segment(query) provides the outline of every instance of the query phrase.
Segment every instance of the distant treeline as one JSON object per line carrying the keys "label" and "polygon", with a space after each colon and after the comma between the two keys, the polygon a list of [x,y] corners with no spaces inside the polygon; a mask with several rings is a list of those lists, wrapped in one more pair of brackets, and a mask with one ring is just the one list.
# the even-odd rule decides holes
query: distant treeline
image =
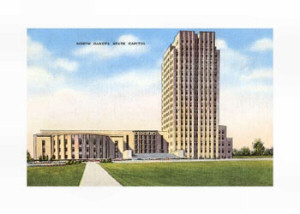
{"label": "distant treeline", "polygon": [[269,148],[265,148],[264,145],[264,143],[260,140],[262,139],[257,139],[252,143],[253,146],[252,150],[248,147],[243,147],[239,150],[237,149],[233,149],[233,156],[252,156],[250,155],[257,156],[263,156],[261,155],[269,156],[273,156],[273,147]]}

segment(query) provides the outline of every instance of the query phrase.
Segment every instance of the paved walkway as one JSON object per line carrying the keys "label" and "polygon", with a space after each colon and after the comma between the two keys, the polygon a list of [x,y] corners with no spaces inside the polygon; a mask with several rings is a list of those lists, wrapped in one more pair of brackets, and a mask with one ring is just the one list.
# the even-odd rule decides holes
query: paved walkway
{"label": "paved walkway", "polygon": [[105,171],[98,163],[92,162],[87,162],[86,165],[83,175],[82,180],[81,178],[80,186],[121,186],[118,182]]}

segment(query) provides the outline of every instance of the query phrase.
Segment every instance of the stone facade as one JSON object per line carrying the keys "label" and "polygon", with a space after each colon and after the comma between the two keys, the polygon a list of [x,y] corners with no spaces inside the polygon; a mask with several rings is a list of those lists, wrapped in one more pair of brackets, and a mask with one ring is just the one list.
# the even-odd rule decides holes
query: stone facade
{"label": "stone facade", "polygon": [[169,146],[169,152],[172,153],[182,149],[187,158],[220,158],[219,137],[219,96],[220,74],[220,52],[215,45],[215,32],[200,32],[197,34],[193,31],[180,31],[164,54],[162,69],[162,131],[168,132]]}
{"label": "stone facade", "polygon": [[165,133],[157,131],[82,131],[44,130],[39,134],[34,135],[34,159],[45,158],[57,160],[86,159],[99,159],[103,158],[122,159],[128,157],[128,154],[137,153],[168,153],[168,147],[167,142],[164,136]]}
{"label": "stone facade", "polygon": [[219,125],[219,154],[220,158],[226,158],[224,159],[232,158],[232,154],[233,150],[232,145],[232,138],[228,138],[227,135],[227,127],[222,125]]}

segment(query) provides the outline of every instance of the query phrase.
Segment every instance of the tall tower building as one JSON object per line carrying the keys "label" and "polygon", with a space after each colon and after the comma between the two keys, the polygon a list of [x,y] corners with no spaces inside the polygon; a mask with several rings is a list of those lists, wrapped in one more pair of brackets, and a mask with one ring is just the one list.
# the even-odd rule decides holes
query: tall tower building
{"label": "tall tower building", "polygon": [[173,42],[164,53],[162,68],[162,131],[168,132],[169,148],[169,152],[172,153],[180,151],[184,151],[185,157],[190,158],[220,158],[219,139],[219,93],[220,71],[220,52],[215,45],[215,32],[200,32],[197,34],[193,31],[180,31],[175,38]]}

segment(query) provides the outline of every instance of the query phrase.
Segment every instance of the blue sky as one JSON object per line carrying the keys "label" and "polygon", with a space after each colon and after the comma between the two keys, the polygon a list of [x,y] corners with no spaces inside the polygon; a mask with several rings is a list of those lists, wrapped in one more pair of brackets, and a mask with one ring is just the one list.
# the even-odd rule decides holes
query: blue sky
{"label": "blue sky", "polygon": [[[28,134],[29,138],[40,129],[160,129],[160,96],[161,90],[160,69],[163,53],[173,41],[179,30],[208,31],[216,31],[216,46],[221,52],[221,59],[220,122],[228,126],[229,135],[233,137],[236,146],[250,145],[253,138],[261,138],[268,145],[272,145],[273,63],[273,29],[267,29],[28,29],[27,33],[28,39],[27,57],[28,69]],[[84,46],[76,45],[76,42],[90,42],[99,41],[112,43],[118,40],[122,41],[145,42],[146,46],[128,46],[116,47],[112,45],[108,46]]]}
{"label": "blue sky", "polygon": [[[89,81],[94,78],[107,77],[114,74],[128,71],[128,70],[140,68],[145,69],[151,69],[159,63],[165,50],[173,40],[179,29],[29,29],[28,34],[32,40],[42,44],[57,58],[65,58],[76,61],[80,66],[79,71],[71,73],[67,76],[70,82],[79,83],[83,81]],[[201,30],[208,30],[216,32],[216,39],[222,39],[226,41],[228,47],[238,51],[248,57],[250,61],[248,70],[243,71],[246,74],[252,70],[257,68],[268,67],[272,68],[273,61],[272,56],[272,52],[268,51],[264,52],[256,52],[248,50],[252,43],[262,38],[266,38],[273,39],[272,29],[184,29],[187,30],[193,30],[197,32]],[[133,35],[146,43],[147,51],[140,54],[124,55],[108,59],[101,59],[90,56],[92,55],[82,56],[78,56],[74,55],[74,51],[80,47],[75,42],[84,41],[88,42],[97,41],[105,41],[112,42],[117,40],[121,35]],[[222,84],[227,85],[237,84],[231,77],[224,76]],[[54,73],[60,71],[53,71]],[[241,73],[241,71],[236,71]]]}

